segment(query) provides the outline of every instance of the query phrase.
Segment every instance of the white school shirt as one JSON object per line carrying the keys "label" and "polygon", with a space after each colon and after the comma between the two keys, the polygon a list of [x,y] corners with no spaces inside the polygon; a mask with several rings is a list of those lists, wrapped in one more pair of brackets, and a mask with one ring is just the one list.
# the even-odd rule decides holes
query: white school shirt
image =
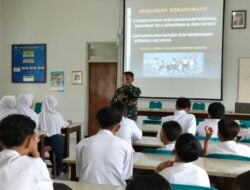
{"label": "white school shirt", "polygon": [[21,114],[28,116],[35,122],[37,127],[39,126],[39,117],[37,113],[33,111],[30,107],[31,107],[34,99],[34,95],[32,94],[21,94],[18,98],[17,104],[16,107],[18,113]]}
{"label": "white school shirt", "polygon": [[[163,122],[170,121],[172,120],[178,122],[182,128],[182,133],[190,133],[194,135],[195,135],[196,131],[196,119],[194,115],[193,114],[189,114],[185,111],[183,110],[179,110],[181,111],[176,111],[175,110],[174,115],[168,116],[164,118],[163,117]],[[157,136],[158,136],[159,138],[161,129],[159,129]]]}
{"label": "white school shirt", "polygon": [[238,143],[234,142],[236,141],[230,140],[232,141],[227,141],[221,142],[211,145],[209,145],[208,150],[208,154],[214,154],[212,153],[223,154],[230,154],[242,156],[250,157],[250,148],[248,146]]}
{"label": "white school shirt", "polygon": [[241,140],[246,139],[250,139],[250,129],[249,128],[245,131],[244,132],[242,135]]}
{"label": "white school shirt", "polygon": [[132,145],[132,140],[140,140],[142,137],[142,132],[136,124],[135,121],[128,118],[122,117],[122,119],[120,123],[120,129],[114,134],[118,137],[119,137],[127,142]]}
{"label": "white school shirt", "polygon": [[173,151],[175,148],[175,142],[173,142],[173,143],[165,145],[164,145],[160,148],[157,149],[160,150]]}
{"label": "white school shirt", "polygon": [[131,146],[127,142],[112,134],[112,132],[108,130],[100,130],[97,134],[91,137],[84,139],[77,145],[76,150],[76,172],[80,182],[90,183],[95,184],[106,184],[115,185],[126,186],[125,180],[132,176],[133,162],[133,150]]}
{"label": "white school shirt", "polygon": [[39,158],[35,158],[28,156],[22,156],[17,152],[13,150],[5,149],[0,154],[0,189],[3,190],[53,190],[53,186],[51,178],[48,170],[45,164],[39,156]]}
{"label": "white school shirt", "polygon": [[173,184],[177,184],[192,185],[206,187],[210,187],[210,183],[208,175],[204,169],[197,166],[192,163],[175,162],[173,166],[165,169],[159,173],[161,175],[169,181],[169,183]]}
{"label": "white school shirt", "polygon": [[205,137],[206,136],[205,127],[207,126],[212,128],[214,132],[213,133],[212,137],[218,138],[218,134],[217,136],[218,130],[218,122],[221,120],[219,119],[204,119],[206,120],[202,121],[198,124],[196,134],[199,136]]}
{"label": "white school shirt", "polygon": [[0,107],[0,120],[1,120],[9,115],[14,114],[18,113],[17,112],[15,108],[16,104],[16,100],[15,96],[5,96],[1,98]]}
{"label": "white school shirt", "polygon": [[55,97],[53,96],[46,96],[43,101],[43,109],[41,113],[39,115],[40,124],[39,129],[44,132],[45,132],[48,137],[58,134],[61,134],[61,129],[64,128],[65,128],[70,124],[64,120],[62,116],[59,112],[57,112],[56,108],[58,104],[58,103]]}

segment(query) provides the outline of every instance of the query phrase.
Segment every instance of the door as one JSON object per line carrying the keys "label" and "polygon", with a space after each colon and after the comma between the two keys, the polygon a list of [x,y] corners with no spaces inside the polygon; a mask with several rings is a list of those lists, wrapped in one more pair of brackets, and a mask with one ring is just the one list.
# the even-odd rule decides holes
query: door
{"label": "door", "polygon": [[91,62],[89,64],[89,107],[88,105],[89,111],[89,135],[94,135],[99,129],[97,125],[96,114],[99,109],[108,105],[109,107],[112,96],[113,96],[116,89],[117,79],[117,63],[105,63],[97,62],[99,63]]}

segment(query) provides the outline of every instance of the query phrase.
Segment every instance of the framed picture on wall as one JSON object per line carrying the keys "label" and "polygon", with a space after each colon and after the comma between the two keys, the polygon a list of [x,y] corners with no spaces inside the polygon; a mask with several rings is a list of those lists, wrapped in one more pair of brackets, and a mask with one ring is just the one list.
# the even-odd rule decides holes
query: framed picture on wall
{"label": "framed picture on wall", "polygon": [[82,83],[82,78],[83,72],[81,71],[72,71],[72,84],[75,85],[81,85]]}
{"label": "framed picture on wall", "polygon": [[239,10],[235,11],[232,11],[232,18],[231,25],[232,29],[241,29],[246,28],[246,10]]}
{"label": "framed picture on wall", "polygon": [[12,82],[15,83],[46,83],[46,44],[13,44],[12,47]]}

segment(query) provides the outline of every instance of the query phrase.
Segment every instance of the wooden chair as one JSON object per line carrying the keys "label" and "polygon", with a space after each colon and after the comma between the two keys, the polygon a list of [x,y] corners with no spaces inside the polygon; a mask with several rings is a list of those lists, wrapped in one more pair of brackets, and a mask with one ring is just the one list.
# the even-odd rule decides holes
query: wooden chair
{"label": "wooden chair", "polygon": [[51,146],[46,146],[44,142],[45,135],[40,135],[40,141],[38,147],[38,149],[40,153],[40,157],[45,161],[45,160],[49,160],[49,158],[45,156],[46,152],[50,153],[51,157],[52,155],[52,161],[51,159],[52,165],[47,165],[48,168],[52,168],[52,173],[53,177],[56,177],[57,176],[56,167],[56,157],[54,152],[53,151]]}

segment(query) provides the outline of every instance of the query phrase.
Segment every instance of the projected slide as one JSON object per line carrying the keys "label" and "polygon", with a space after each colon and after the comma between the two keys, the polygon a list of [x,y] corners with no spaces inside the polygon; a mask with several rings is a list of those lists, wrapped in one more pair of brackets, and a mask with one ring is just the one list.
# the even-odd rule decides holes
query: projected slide
{"label": "projected slide", "polygon": [[129,0],[125,0],[125,22],[124,71],[134,71],[136,78],[134,83],[142,89],[142,96],[149,97],[167,97],[172,98],[182,96],[193,98],[206,99],[221,99],[222,57],[223,16],[223,0]]}

